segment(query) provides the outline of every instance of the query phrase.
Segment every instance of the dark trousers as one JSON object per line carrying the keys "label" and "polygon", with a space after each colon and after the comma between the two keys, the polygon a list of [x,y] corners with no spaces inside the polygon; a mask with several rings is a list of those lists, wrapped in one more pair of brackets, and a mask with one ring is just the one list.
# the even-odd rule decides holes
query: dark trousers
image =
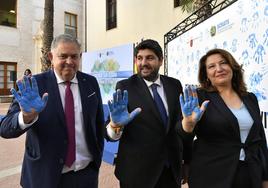
{"label": "dark trousers", "polygon": [[[164,168],[155,186],[150,188],[176,188],[180,187],[179,186],[176,181],[174,176],[173,175],[171,168],[165,167]],[[132,185],[125,183],[124,183],[120,181],[120,188],[138,188],[134,185]],[[137,176],[137,182],[139,178]],[[147,187],[149,188],[151,187]]]}
{"label": "dark trousers", "polygon": [[76,171],[72,171],[62,174],[59,186],[57,187],[60,188],[97,188],[98,186],[98,170],[95,166],[94,163],[91,162],[87,167],[81,170],[74,172]]}
{"label": "dark trousers", "polygon": [[253,188],[249,172],[248,164],[247,163],[243,161],[239,161],[239,162],[236,172],[233,182],[232,188]]}

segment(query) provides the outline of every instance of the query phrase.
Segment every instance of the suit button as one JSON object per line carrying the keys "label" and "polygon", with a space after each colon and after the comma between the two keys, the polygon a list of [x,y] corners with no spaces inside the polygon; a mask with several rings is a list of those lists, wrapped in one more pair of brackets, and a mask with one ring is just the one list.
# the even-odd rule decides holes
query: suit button
{"label": "suit button", "polygon": [[63,142],[65,145],[68,144],[68,140],[64,140],[64,142]]}
{"label": "suit button", "polygon": [[63,164],[64,162],[64,161],[61,157],[59,160],[60,164]]}

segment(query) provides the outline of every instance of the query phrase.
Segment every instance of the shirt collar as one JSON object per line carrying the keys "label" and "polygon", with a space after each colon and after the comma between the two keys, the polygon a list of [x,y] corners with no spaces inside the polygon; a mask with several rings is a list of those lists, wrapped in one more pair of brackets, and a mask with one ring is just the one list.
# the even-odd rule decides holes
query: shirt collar
{"label": "shirt collar", "polygon": [[[57,83],[60,84],[65,82],[56,72],[54,69],[54,73],[56,77]],[[70,80],[71,83],[75,83],[78,84],[78,79],[77,81],[76,73],[74,77],[72,80]]]}
{"label": "shirt collar", "polygon": [[161,87],[162,86],[160,78],[160,74],[158,74],[158,76],[156,80],[154,82],[146,80],[147,79],[143,79],[145,82],[147,86],[148,87],[149,87],[154,83],[160,86]]}

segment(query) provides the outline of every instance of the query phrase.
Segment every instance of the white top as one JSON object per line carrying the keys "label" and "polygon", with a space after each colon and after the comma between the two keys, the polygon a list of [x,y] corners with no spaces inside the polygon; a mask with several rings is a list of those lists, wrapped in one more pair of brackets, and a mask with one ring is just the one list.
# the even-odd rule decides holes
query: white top
{"label": "white top", "polygon": [[[240,108],[239,109],[229,108],[235,116],[237,118],[239,126],[240,132],[241,143],[245,143],[246,139],[248,136],[250,130],[254,122],[245,105],[242,103]],[[245,152],[243,148],[242,148],[240,152],[240,160],[244,161],[245,159]]]}

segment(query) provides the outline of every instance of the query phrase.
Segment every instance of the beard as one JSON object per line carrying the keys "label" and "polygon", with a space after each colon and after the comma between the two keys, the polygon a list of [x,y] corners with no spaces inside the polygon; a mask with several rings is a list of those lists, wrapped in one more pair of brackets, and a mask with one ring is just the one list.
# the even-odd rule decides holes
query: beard
{"label": "beard", "polygon": [[[159,67],[158,68],[154,68],[150,66],[146,65],[142,66],[139,70],[138,68],[138,75],[148,81],[154,82],[158,77]],[[143,74],[142,71],[143,67],[144,68],[152,70],[151,73],[147,74]]]}

